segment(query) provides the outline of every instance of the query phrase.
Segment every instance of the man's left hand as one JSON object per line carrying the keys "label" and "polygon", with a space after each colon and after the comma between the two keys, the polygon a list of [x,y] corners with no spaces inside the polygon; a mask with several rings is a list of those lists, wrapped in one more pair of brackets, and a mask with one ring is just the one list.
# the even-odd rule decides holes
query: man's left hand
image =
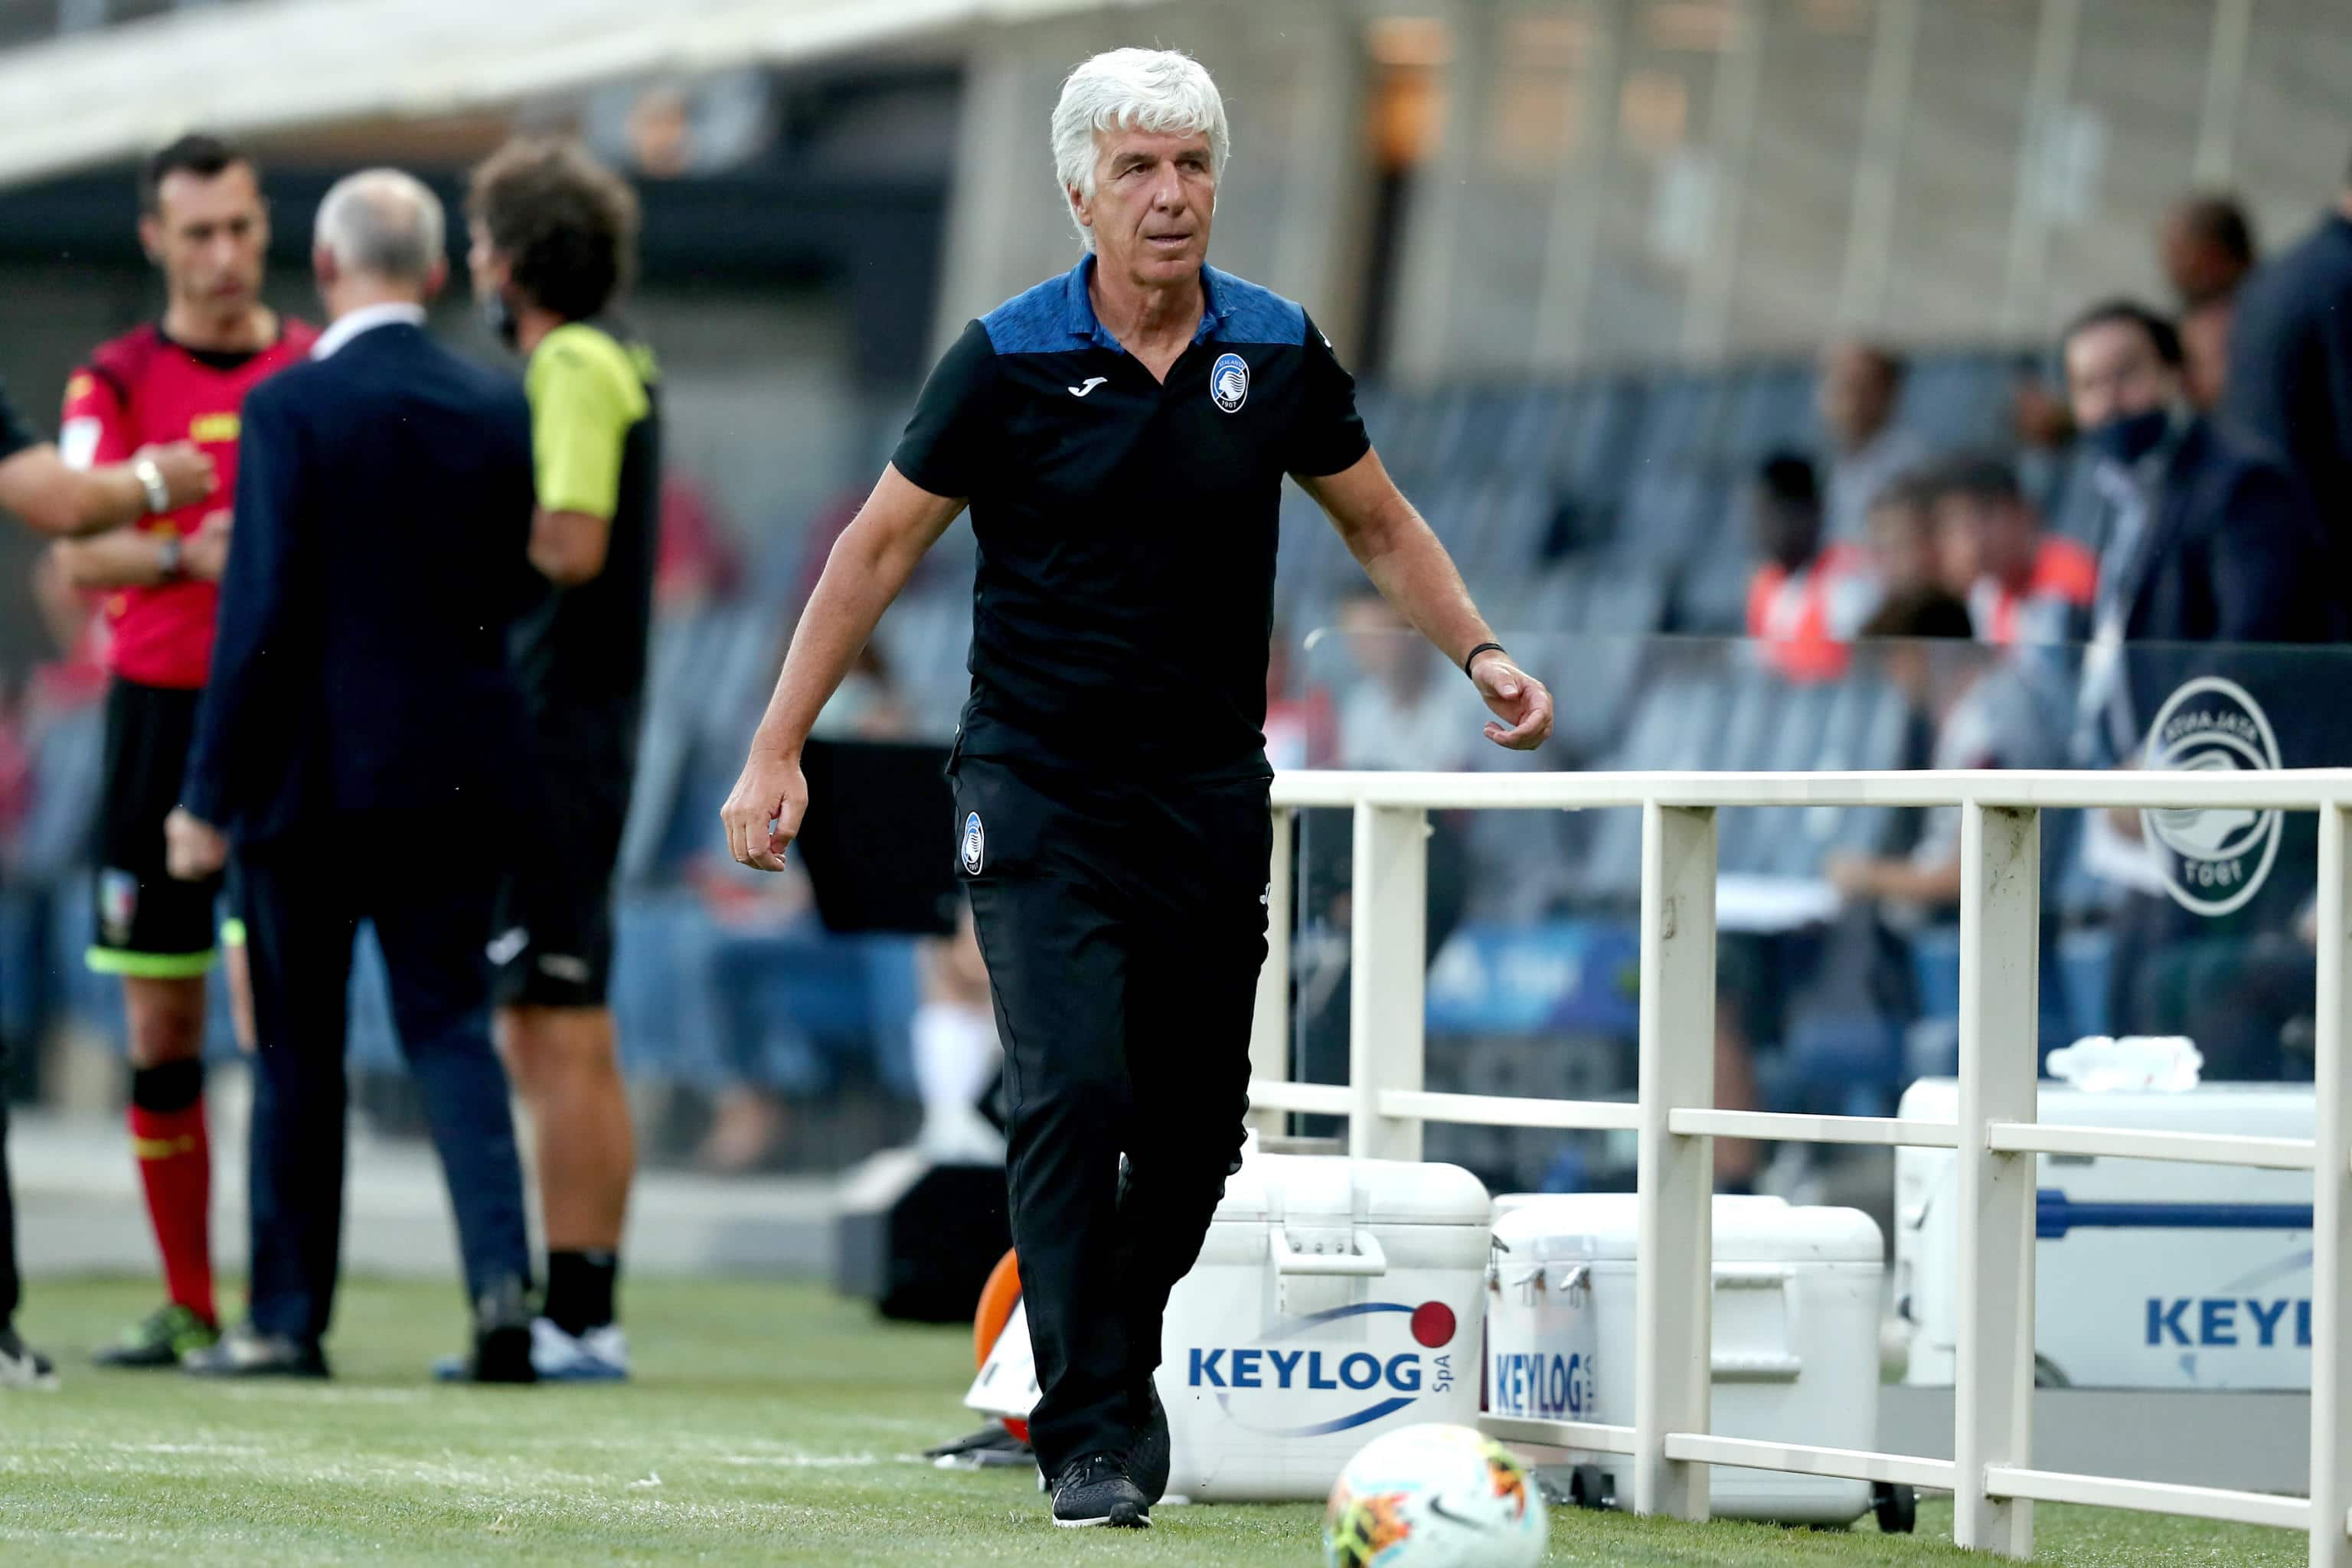
{"label": "man's left hand", "polygon": [[1500,721],[1488,721],[1484,730],[1486,738],[1499,745],[1517,751],[1533,751],[1549,737],[1553,725],[1553,699],[1543,684],[1519,668],[1503,652],[1492,651],[1480,654],[1472,666],[1472,678],[1481,696]]}
{"label": "man's left hand", "polygon": [[169,815],[164,825],[167,868],[173,879],[197,882],[219,872],[227,862],[228,840],[221,831],[190,814],[184,807],[177,807]]}

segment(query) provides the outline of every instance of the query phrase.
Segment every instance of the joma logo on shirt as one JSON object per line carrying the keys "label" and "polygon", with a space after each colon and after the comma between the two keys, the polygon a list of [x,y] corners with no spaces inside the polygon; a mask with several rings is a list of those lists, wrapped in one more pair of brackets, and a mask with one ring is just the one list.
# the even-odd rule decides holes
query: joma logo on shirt
{"label": "joma logo on shirt", "polygon": [[238,439],[241,428],[240,415],[234,411],[199,415],[191,420],[189,438],[198,444],[234,443]]}

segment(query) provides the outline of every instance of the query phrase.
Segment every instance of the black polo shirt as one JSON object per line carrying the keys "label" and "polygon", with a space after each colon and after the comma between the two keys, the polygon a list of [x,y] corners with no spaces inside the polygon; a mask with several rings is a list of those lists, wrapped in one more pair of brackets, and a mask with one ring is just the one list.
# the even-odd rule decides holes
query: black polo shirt
{"label": "black polo shirt", "polygon": [[1265,770],[1263,730],[1281,480],[1286,473],[1324,477],[1350,468],[1370,450],[1349,375],[1298,305],[1212,268],[1202,271],[1205,310],[1193,342],[1160,383],[1097,321],[1090,304],[1091,256],[1065,276],[1042,283],[971,324],[932,373],[892,463],[907,479],[938,496],[967,498],[979,551],[970,667],[973,681],[958,742],[961,753],[1175,780]]}

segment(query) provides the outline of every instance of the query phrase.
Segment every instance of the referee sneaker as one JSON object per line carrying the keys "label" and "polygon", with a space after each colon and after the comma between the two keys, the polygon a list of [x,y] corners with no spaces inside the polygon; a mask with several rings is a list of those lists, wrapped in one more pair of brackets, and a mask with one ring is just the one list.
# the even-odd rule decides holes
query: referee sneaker
{"label": "referee sneaker", "polygon": [[1152,1386],[1169,1289],[1191,1268],[1243,1142],[1253,993],[1264,960],[1270,831],[1264,721],[1280,480],[1288,472],[1321,504],[1377,587],[1467,675],[1495,716],[1486,736],[1513,750],[1537,747],[1552,728],[1551,696],[1496,644],[1445,552],[1370,452],[1348,375],[1299,306],[1204,264],[1229,133],[1220,95],[1205,70],[1182,54],[1124,49],[1087,60],[1066,79],[1051,122],[1055,164],[1087,252],[1076,266],[972,322],[934,371],[892,463],[827,562],[723,816],[738,860],[778,871],[808,804],[799,757],[812,723],[921,555],[968,505],[980,548],[969,699],[952,760],[956,860],[973,910],[1006,1055],[1011,1214],[1042,1390],[1030,1426],[1057,1524],[1142,1526],[1166,1482],[1169,1436]]}

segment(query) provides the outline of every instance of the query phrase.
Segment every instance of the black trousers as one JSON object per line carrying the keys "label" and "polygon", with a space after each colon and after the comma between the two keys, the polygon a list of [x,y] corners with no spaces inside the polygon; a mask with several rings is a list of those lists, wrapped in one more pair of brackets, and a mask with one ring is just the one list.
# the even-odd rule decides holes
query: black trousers
{"label": "black trousers", "polygon": [[1077,1458],[1125,1450],[1136,1432],[1161,1352],[1161,1321],[1171,1287],[1191,1268],[1242,1146],[1249,1073],[1248,1043],[1256,979],[1264,961],[1270,830],[1265,779],[1168,786],[1113,782],[962,757],[954,765],[959,860],[991,982],[1005,1058],[1010,1212],[1042,1394],[1029,1423],[1039,1464],[1049,1478]]}
{"label": "black trousers", "polygon": [[345,1062],[349,984],[357,922],[372,920],[385,963],[394,1019],[451,1194],[470,1301],[509,1278],[527,1281],[530,1265],[520,1164],[505,1074],[488,1035],[489,942],[500,868],[497,826],[466,814],[418,811],[351,816],[245,848],[240,871],[258,1040],[250,1150],[251,1318],[260,1331],[313,1342],[328,1331],[339,1270],[347,1109]]}

